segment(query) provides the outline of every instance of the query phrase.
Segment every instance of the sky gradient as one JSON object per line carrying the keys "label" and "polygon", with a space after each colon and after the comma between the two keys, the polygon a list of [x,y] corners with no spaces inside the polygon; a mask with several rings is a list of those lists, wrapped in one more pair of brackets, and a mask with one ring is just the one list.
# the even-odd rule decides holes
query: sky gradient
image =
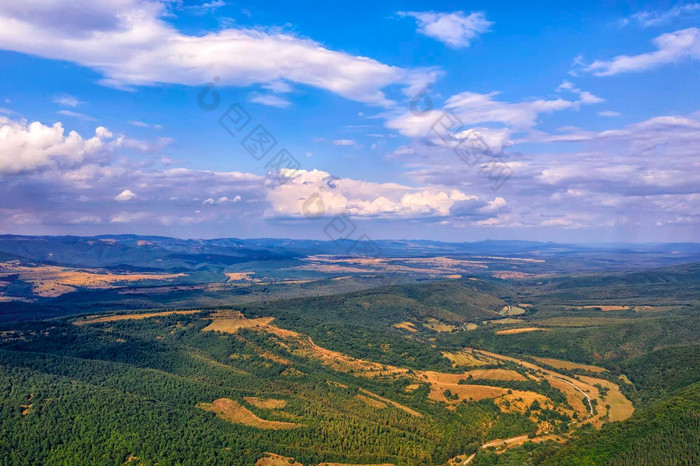
{"label": "sky gradient", "polygon": [[[515,239],[578,242],[696,241],[700,227],[700,3],[606,1],[602,2],[398,2],[240,2],[213,0],[203,2],[0,0],[0,233],[82,235],[128,233],[189,237],[281,237],[335,239],[341,235],[456,241]],[[328,224],[344,224],[329,236]]]}

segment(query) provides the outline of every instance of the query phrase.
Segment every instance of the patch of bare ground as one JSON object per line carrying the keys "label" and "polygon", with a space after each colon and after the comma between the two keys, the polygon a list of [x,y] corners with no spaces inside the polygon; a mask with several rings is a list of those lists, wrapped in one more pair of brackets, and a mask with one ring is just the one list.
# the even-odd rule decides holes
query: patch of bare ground
{"label": "patch of bare ground", "polygon": [[285,408],[287,404],[287,400],[278,399],[274,399],[270,398],[268,399],[257,397],[244,397],[244,400],[248,403],[256,407],[263,409],[281,409]]}
{"label": "patch of bare ground", "polygon": [[33,401],[34,395],[30,394],[28,398],[28,403],[26,404],[20,405],[21,410],[22,408],[21,415],[25,416],[31,413],[33,406]]}
{"label": "patch of bare ground", "polygon": [[418,331],[415,327],[415,324],[411,322],[403,322],[392,325],[395,328],[402,329],[414,333]]}
{"label": "patch of bare ground", "polygon": [[414,392],[416,389],[420,388],[421,385],[419,384],[408,384],[404,389],[405,392],[410,393]]}
{"label": "patch of bare ground", "polygon": [[260,458],[256,461],[255,466],[303,466],[303,464],[295,461],[293,458],[289,457],[282,456],[277,454],[266,452],[264,457]]}
{"label": "patch of bare ground", "polygon": [[289,367],[279,374],[282,376],[287,377],[302,377],[308,375],[305,373],[300,371],[293,367]]}
{"label": "patch of bare ground", "polygon": [[160,317],[172,315],[184,315],[200,313],[200,310],[188,310],[186,311],[172,311],[149,313],[145,313],[123,314],[77,320],[72,323],[75,325],[80,325],[127,320],[138,320],[156,317]]}
{"label": "patch of bare ground", "polygon": [[240,424],[256,428],[276,430],[296,428],[302,426],[299,424],[286,422],[265,420],[258,417],[252,412],[235,401],[227,398],[220,398],[211,403],[200,403],[196,405],[199,408],[214,413],[220,418],[229,422]]}
{"label": "patch of bare ground", "polygon": [[523,328],[518,328],[495,331],[496,335],[507,335],[523,333],[531,332],[536,331],[549,331],[549,329],[536,327],[527,327]]}

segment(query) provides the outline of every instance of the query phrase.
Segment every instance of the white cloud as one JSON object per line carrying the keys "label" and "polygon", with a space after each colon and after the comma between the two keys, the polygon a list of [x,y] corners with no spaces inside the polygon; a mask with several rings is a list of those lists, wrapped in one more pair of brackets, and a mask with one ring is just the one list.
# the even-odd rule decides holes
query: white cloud
{"label": "white cloud", "polygon": [[124,189],[120,194],[115,197],[115,200],[122,202],[129,201],[134,199],[138,196],[130,190],[128,189]]}
{"label": "white cloud", "polygon": [[110,223],[132,223],[147,220],[150,216],[152,219],[152,214],[148,212],[119,212],[112,215],[110,219]]}
{"label": "white cloud", "polygon": [[477,210],[487,205],[476,196],[466,194],[458,189],[445,189],[437,186],[418,188],[410,187],[394,183],[376,183],[353,179],[332,177],[329,173],[319,170],[286,172],[287,182],[282,185],[276,185],[266,194],[271,206],[267,213],[267,217],[302,218],[322,212],[326,215],[345,214],[354,217],[411,218],[444,217],[452,214],[467,215],[478,215]]}
{"label": "white cloud", "polygon": [[89,159],[104,157],[108,154],[110,149],[106,140],[112,136],[104,127],[98,127],[94,136],[88,139],[83,139],[76,131],[71,131],[66,136],[62,123],[56,123],[50,127],[38,122],[29,123],[25,121],[15,122],[5,117],[0,117],[0,174],[17,173],[60,166],[67,167],[75,166]]}
{"label": "white cloud", "polygon": [[134,120],[127,123],[131,125],[140,128],[145,128],[162,129],[162,125],[158,124],[150,124],[142,121]]}
{"label": "white cloud", "polygon": [[632,56],[620,55],[609,61],[596,61],[586,67],[585,70],[597,76],[609,76],[627,72],[635,72],[648,70],[665,64],[674,63],[686,60],[700,60],[700,28],[688,28],[659,36],[653,41],[657,48],[656,51]]}
{"label": "white cloud", "polygon": [[496,100],[497,92],[482,94],[471,92],[464,92],[452,96],[447,99],[443,108],[417,113],[406,111],[400,114],[388,113],[386,127],[397,130],[406,136],[416,138],[432,138],[434,143],[441,143],[432,128],[458,136],[460,131],[469,130],[462,125],[476,125],[490,123],[499,123],[507,127],[496,130],[484,128],[476,128],[480,134],[490,134],[490,137],[502,140],[496,145],[501,147],[509,145],[508,139],[510,132],[530,130],[536,125],[539,115],[569,109],[578,109],[581,104],[597,103],[602,100],[585,92],[580,92],[578,100],[555,99],[551,100],[539,99],[514,103]]}
{"label": "white cloud", "polygon": [[220,77],[220,85],[248,86],[257,83],[293,82],[324,89],[353,100],[374,104],[389,104],[382,90],[386,86],[405,83],[412,79],[412,71],[386,65],[366,57],[356,56],[327,49],[317,42],[277,30],[231,28],[196,36],[183,34],[162,19],[166,12],[164,4],[154,0],[120,0],[96,3],[92,0],[75,0],[69,3],[54,1],[5,2],[0,12],[0,48],[54,59],[71,61],[97,70],[105,76],[104,84],[122,87],[168,83],[195,86],[212,80],[214,76]]}
{"label": "white cloud", "polygon": [[453,48],[461,48],[468,47],[473,39],[486,32],[493,23],[487,20],[483,12],[474,12],[465,16],[464,12],[458,11],[451,13],[419,12],[398,12],[400,16],[416,18],[418,28],[418,32],[438,40]]}
{"label": "white cloud", "polygon": [[337,139],[332,141],[332,144],[336,146],[351,146],[355,144],[355,141],[350,139]]}
{"label": "white cloud", "polygon": [[621,20],[620,25],[625,26],[634,21],[641,25],[643,27],[651,27],[663,25],[668,23],[675,19],[685,15],[692,15],[700,13],[700,3],[690,3],[683,5],[679,5],[664,11],[643,11],[636,13],[625,19]]}
{"label": "white cloud", "polygon": [[605,102],[605,99],[598,97],[587,91],[583,91],[570,82],[565,80],[558,86],[557,91],[568,91],[573,93],[579,96],[579,102],[585,104],[592,104],[601,103]]}
{"label": "white cloud", "polygon": [[290,106],[291,102],[286,99],[273,94],[260,93],[254,92],[249,95],[248,98],[249,101],[263,105],[280,108],[286,108]]}
{"label": "white cloud", "polygon": [[607,111],[601,111],[597,113],[599,116],[608,117],[620,117],[621,115],[621,113],[620,112],[605,110]]}
{"label": "white cloud", "polygon": [[66,94],[59,96],[55,97],[52,101],[60,106],[74,108],[83,102],[79,101],[76,97]]}
{"label": "white cloud", "polygon": [[277,93],[288,93],[293,90],[292,86],[287,83],[283,81],[273,81],[264,84],[260,87],[269,91]]}
{"label": "white cloud", "polygon": [[97,120],[93,117],[82,113],[76,112],[69,110],[60,110],[56,112],[58,114],[75,118],[82,120],[89,121],[95,121]]}

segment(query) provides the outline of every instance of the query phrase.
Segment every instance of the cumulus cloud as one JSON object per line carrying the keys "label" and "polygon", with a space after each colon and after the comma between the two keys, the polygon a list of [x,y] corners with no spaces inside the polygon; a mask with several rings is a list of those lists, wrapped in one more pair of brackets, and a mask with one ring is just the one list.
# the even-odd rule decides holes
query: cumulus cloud
{"label": "cumulus cloud", "polygon": [[267,217],[294,218],[302,218],[322,212],[327,215],[345,214],[354,217],[365,217],[397,219],[443,217],[451,215],[479,215],[478,210],[488,205],[477,196],[468,194],[456,189],[447,189],[435,186],[417,188],[393,183],[376,183],[353,179],[332,177],[329,173],[319,170],[299,170],[287,174],[288,180],[285,184],[276,186],[266,194],[271,206],[267,213]]}
{"label": "cumulus cloud", "polygon": [[317,87],[357,101],[382,105],[390,103],[382,90],[386,86],[413,82],[413,71],[387,65],[369,58],[331,50],[317,42],[274,29],[256,29],[230,28],[201,35],[185,35],[163,20],[167,12],[165,4],[155,0],[119,0],[108,2],[95,2],[91,0],[76,0],[68,3],[56,0],[41,1],[31,0],[23,2],[5,2],[0,13],[0,48],[53,59],[70,61],[96,70],[104,75],[103,84],[119,87],[139,86],[166,83],[195,86],[210,81],[217,75],[222,85],[246,86],[258,83],[278,83],[284,81]]}
{"label": "cumulus cloud", "polygon": [[29,123],[25,121],[17,122],[11,120],[6,117],[0,117],[0,174],[18,173],[53,167],[74,167],[90,159],[105,157],[109,152],[108,140],[113,136],[104,127],[98,127],[93,137],[85,139],[73,130],[66,134],[62,123],[56,123],[50,127],[38,122]]}
{"label": "cumulus cloud", "polygon": [[129,201],[134,199],[138,196],[130,190],[128,189],[124,189],[120,194],[115,197],[115,200],[122,202]]}
{"label": "cumulus cloud", "polygon": [[474,12],[468,15],[461,11],[450,13],[422,12],[399,12],[398,16],[410,17],[414,18],[417,23],[419,33],[426,35],[444,43],[449,46],[455,48],[464,48],[470,46],[472,41],[480,35],[488,31],[493,22],[487,20],[483,12]]}
{"label": "cumulus cloud", "polygon": [[631,56],[625,55],[620,55],[609,61],[598,60],[585,67],[585,71],[591,72],[596,76],[610,76],[622,73],[645,71],[666,64],[680,62],[686,60],[700,60],[700,29],[695,27],[664,34],[654,39],[654,43],[657,49],[656,51]]}

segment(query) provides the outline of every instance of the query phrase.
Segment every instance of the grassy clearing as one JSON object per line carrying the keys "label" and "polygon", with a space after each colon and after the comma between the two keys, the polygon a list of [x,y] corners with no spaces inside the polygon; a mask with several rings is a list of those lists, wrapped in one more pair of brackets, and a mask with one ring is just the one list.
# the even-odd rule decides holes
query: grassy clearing
{"label": "grassy clearing", "polygon": [[260,458],[256,461],[255,466],[303,466],[302,463],[296,462],[293,458],[289,457],[282,456],[277,454],[266,452],[264,457]]}
{"label": "grassy clearing", "polygon": [[415,323],[405,321],[405,322],[398,323],[393,325],[394,328],[402,329],[414,333],[418,331],[415,327]]}
{"label": "grassy clearing", "polygon": [[221,311],[209,317],[213,319],[211,324],[203,329],[203,331],[214,331],[226,333],[236,333],[240,328],[259,330],[276,335],[283,338],[298,338],[301,334],[288,330],[282,329],[270,324],[275,319],[272,317],[267,317],[251,319],[246,318],[239,311]]}
{"label": "grassy clearing", "polygon": [[538,320],[536,322],[540,325],[552,327],[582,327],[603,326],[629,323],[637,320],[634,319],[618,318],[610,317],[555,317]]}
{"label": "grassy clearing", "polygon": [[457,327],[453,325],[443,323],[433,318],[427,318],[423,324],[426,328],[430,329],[439,333],[451,332],[457,329]]}
{"label": "grassy clearing", "polygon": [[248,403],[256,407],[263,409],[280,409],[285,408],[287,404],[287,400],[277,399],[268,399],[257,397],[244,397],[244,400]]}
{"label": "grassy clearing", "polygon": [[384,403],[374,398],[371,398],[367,396],[360,394],[358,394],[354,397],[366,404],[375,408],[379,409],[383,409],[387,407],[388,406]]}
{"label": "grassy clearing", "polygon": [[196,405],[199,408],[214,413],[220,418],[229,422],[240,424],[261,429],[270,429],[275,430],[296,428],[302,426],[299,424],[286,422],[265,420],[260,418],[250,411],[235,401],[227,398],[220,398],[211,403],[200,403]]}
{"label": "grassy clearing", "polygon": [[106,322],[112,322],[126,320],[138,320],[156,317],[162,317],[172,315],[186,315],[200,313],[202,310],[188,310],[186,311],[173,311],[149,313],[121,314],[95,318],[89,318],[81,320],[77,320],[72,323],[75,325],[82,325]]}
{"label": "grassy clearing", "polygon": [[523,333],[531,332],[536,331],[549,331],[549,329],[542,328],[538,327],[526,327],[522,328],[518,328],[495,331],[496,335],[507,335]]}
{"label": "grassy clearing", "polygon": [[601,367],[577,363],[572,362],[564,360],[549,358],[534,357],[533,359],[537,360],[537,361],[557,369],[579,369],[584,370],[590,372],[598,373],[607,371],[606,369]]}
{"label": "grassy clearing", "polygon": [[476,358],[472,354],[464,352],[453,353],[447,352],[443,352],[442,354],[451,361],[457,366],[467,366],[469,367],[486,365],[487,363]]}
{"label": "grassy clearing", "polygon": [[391,405],[413,416],[419,417],[423,417],[423,414],[390,399],[382,397],[363,388],[358,389],[366,395],[368,395],[375,399],[385,403],[386,404]]}

